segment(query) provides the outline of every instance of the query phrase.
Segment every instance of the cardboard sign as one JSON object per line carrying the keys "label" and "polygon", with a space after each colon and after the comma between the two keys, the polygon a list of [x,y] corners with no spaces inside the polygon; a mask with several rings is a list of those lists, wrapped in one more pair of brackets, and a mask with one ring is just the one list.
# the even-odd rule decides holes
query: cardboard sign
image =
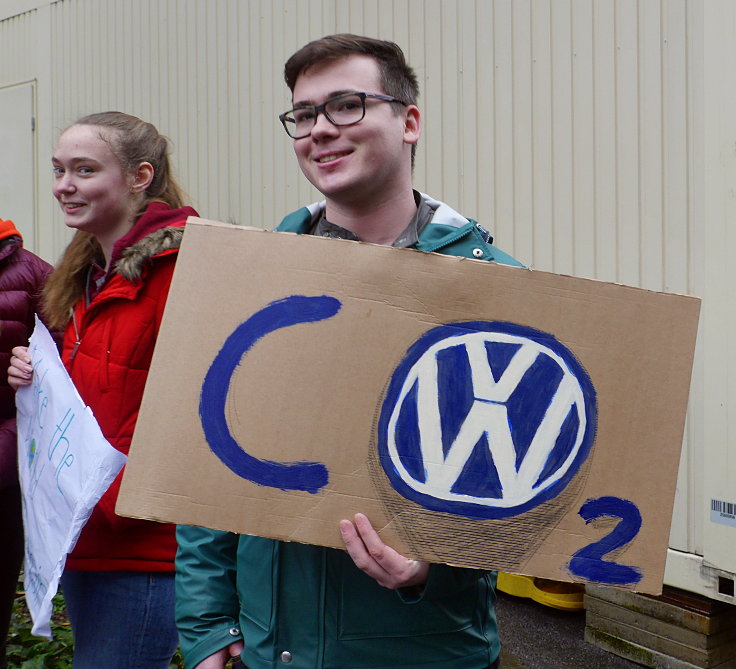
{"label": "cardboard sign", "polygon": [[32,385],[19,388],[16,394],[18,437],[18,458],[25,537],[24,587],[27,604],[33,620],[32,634],[51,639],[50,619],[53,607],[52,603],[65,563],[94,507],[124,465],[126,457],[106,441],[90,409],[84,404],[60,359],[56,345],[45,326],[36,318],[36,325],[30,340],[29,351],[34,369]]}
{"label": "cardboard sign", "polygon": [[462,566],[491,568],[562,580],[595,581],[655,593],[661,590],[699,310],[698,299],[416,251],[252,229],[189,219],[117,507],[120,514],[342,548],[338,521],[364,511],[387,543],[407,556]]}

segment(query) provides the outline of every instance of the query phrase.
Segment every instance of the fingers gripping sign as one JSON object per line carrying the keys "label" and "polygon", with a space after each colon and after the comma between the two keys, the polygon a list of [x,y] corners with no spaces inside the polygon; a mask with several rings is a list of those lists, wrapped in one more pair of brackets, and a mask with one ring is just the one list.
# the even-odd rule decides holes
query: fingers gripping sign
{"label": "fingers gripping sign", "polygon": [[370,576],[381,586],[391,589],[396,589],[414,586],[423,586],[426,582],[429,571],[429,563],[407,558],[385,544],[364,514],[357,513],[353,521],[345,519],[340,522],[340,532],[348,553],[357,567]]}
{"label": "fingers gripping sign", "polygon": [[19,346],[12,349],[12,356],[10,360],[10,365],[7,371],[8,375],[8,384],[15,390],[22,386],[30,385],[32,379],[33,369],[27,347]]}

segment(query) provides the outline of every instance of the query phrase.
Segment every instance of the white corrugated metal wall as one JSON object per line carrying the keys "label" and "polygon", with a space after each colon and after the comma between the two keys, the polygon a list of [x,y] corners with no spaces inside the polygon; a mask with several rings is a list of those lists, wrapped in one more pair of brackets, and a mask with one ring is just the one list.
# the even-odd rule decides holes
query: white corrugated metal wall
{"label": "white corrugated metal wall", "polygon": [[[318,196],[300,175],[289,142],[275,118],[290,102],[281,74],[283,62],[299,45],[325,34],[346,30],[396,40],[420,75],[425,128],[416,168],[416,185],[492,228],[498,244],[534,268],[669,291],[704,295],[703,142],[709,104],[703,99],[706,32],[718,26],[720,39],[733,38],[718,17],[734,13],[725,0],[481,0],[44,0],[37,9],[0,22],[0,89],[28,80],[36,83],[38,192],[35,216],[39,252],[53,260],[68,239],[50,194],[50,153],[59,131],[78,116],[103,109],[121,109],[152,121],[173,140],[180,179],[204,217],[272,228],[283,214]],[[702,336],[672,537],[675,549],[703,554],[704,495],[703,471],[704,408],[707,402]]]}
{"label": "white corrugated metal wall", "polygon": [[[687,26],[699,4],[683,0],[453,0],[155,0],[63,0],[1,23],[3,65],[0,86],[38,79],[39,130],[52,129],[38,140],[41,173],[58,131],[81,114],[113,107],[150,119],[172,138],[182,181],[205,216],[271,227],[287,209],[316,196],[300,175],[276,116],[290,101],[281,76],[283,62],[297,46],[326,33],[347,30],[393,39],[402,45],[421,76],[425,134],[420,146],[416,175],[418,185],[495,227],[497,242],[537,268],[680,292],[692,290],[687,224],[691,216],[690,131],[688,119],[691,39]],[[42,174],[40,205],[49,206],[42,190],[50,184],[50,174]]]}

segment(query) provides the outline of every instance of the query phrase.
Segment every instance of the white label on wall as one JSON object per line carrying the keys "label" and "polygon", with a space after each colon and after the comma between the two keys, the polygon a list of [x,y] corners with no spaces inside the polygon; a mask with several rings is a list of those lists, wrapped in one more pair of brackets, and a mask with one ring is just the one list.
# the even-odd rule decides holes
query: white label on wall
{"label": "white label on wall", "polygon": [[711,522],[714,522],[731,526],[736,528],[736,503],[713,499],[711,501]]}

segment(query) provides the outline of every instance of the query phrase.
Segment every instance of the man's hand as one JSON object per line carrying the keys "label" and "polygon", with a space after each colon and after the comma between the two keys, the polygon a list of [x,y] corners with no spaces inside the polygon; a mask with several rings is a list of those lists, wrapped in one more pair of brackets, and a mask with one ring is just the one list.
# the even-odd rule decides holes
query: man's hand
{"label": "man's hand", "polygon": [[358,568],[376,580],[379,585],[391,589],[396,589],[414,586],[423,586],[426,582],[429,571],[429,563],[413,560],[405,557],[383,543],[365,514],[357,513],[353,522],[346,520],[340,521],[340,531],[347,551]]}
{"label": "man's hand", "polygon": [[243,641],[236,641],[205,659],[194,668],[197,669],[224,669],[231,657],[238,657],[245,647]]}

